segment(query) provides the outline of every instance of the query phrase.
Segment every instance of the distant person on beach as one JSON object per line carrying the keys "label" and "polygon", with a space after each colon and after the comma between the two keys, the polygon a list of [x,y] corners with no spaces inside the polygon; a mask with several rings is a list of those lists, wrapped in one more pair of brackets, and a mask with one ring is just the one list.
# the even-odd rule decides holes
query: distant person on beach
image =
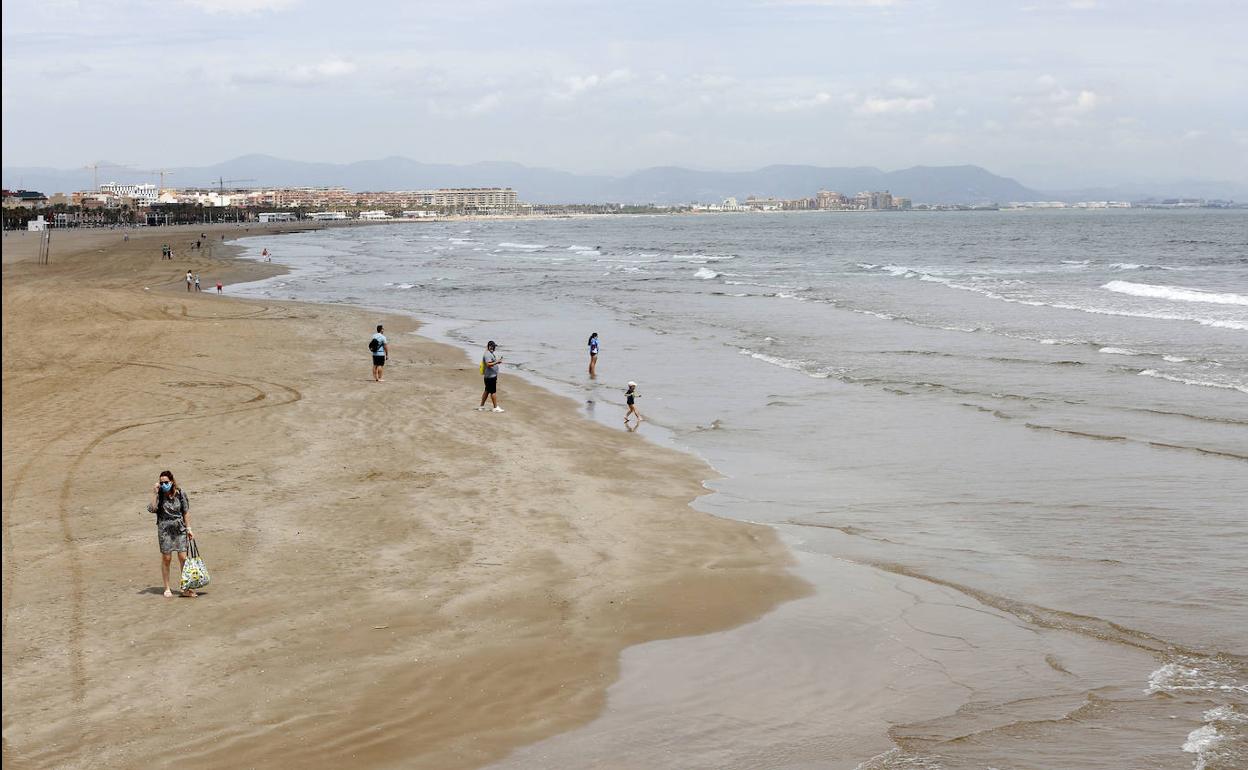
{"label": "distant person on beach", "polygon": [[219,278],[216,284],[216,290],[218,294],[223,294],[223,286],[222,282]]}
{"label": "distant person on beach", "polygon": [[482,357],[481,370],[484,380],[484,389],[480,404],[476,411],[484,411],[487,398],[491,401],[493,407],[492,411],[498,413],[505,412],[502,408],[498,406],[497,397],[497,390],[498,372],[503,359],[496,354],[496,343],[492,340],[487,343],[486,350]]}
{"label": "distant person on beach", "polygon": [[187,271],[185,280],[186,280],[187,291],[191,293],[194,279],[193,276],[192,271],[188,269]]}
{"label": "distant person on beach", "polygon": [[269,253],[266,247],[262,251],[262,257],[264,257],[264,261],[269,262],[271,261]]}
{"label": "distant person on beach", "polygon": [[372,370],[375,382],[383,382],[383,372],[388,356],[388,341],[383,332],[383,325],[379,324],[376,328],[376,332],[370,341],[369,346],[372,357]]}
{"label": "distant person on beach", "polygon": [[[189,540],[194,538],[189,522],[189,502],[185,493],[177,484],[172,473],[167,470],[161,472],[157,484],[153,487],[151,501],[148,506],[148,512],[156,514],[158,542],[162,557],[162,575],[165,597],[173,597],[170,585],[169,570],[173,553],[177,553],[180,565],[186,561]],[[193,589],[182,592],[182,596],[193,597],[197,595]]]}
{"label": "distant person on beach", "polygon": [[162,259],[171,259],[171,252],[170,247],[166,244],[162,244],[162,249],[161,253],[162,255]]}
{"label": "distant person on beach", "polygon": [[632,416],[636,416],[638,424],[645,418],[637,411],[635,404],[635,399],[640,396],[637,392],[637,383],[630,381],[627,385],[627,389],[625,393],[628,410],[624,419],[626,425]]}
{"label": "distant person on beach", "polygon": [[200,277],[197,273],[194,278],[194,288],[196,292],[202,292]]}
{"label": "distant person on beach", "polygon": [[588,339],[589,359],[588,373],[591,378],[596,376],[596,361],[599,349],[598,332],[593,332]]}

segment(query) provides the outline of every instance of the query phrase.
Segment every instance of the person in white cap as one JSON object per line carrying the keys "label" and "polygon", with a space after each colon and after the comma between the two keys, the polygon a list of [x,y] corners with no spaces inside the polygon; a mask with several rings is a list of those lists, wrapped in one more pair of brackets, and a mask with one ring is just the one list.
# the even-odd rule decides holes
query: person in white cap
{"label": "person in white cap", "polygon": [[636,416],[639,424],[644,418],[637,410],[635,404],[635,400],[638,396],[637,389],[637,383],[630,381],[625,393],[628,410],[624,419],[626,425],[632,416]]}

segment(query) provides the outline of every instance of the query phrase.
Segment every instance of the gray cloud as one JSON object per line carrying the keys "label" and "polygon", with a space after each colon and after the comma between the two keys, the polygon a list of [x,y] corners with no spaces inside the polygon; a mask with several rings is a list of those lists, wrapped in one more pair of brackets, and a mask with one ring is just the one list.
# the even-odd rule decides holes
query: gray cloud
{"label": "gray cloud", "polygon": [[[1158,2],[1038,0],[1029,4],[978,0],[657,2],[590,7],[567,0],[520,5],[484,0],[434,4],[378,3],[357,14],[324,0],[124,1],[106,4],[5,0],[3,32],[4,164],[29,164],[28,147],[57,148],[38,162],[72,167],[101,156],[130,157],[149,167],[207,163],[252,151],[313,160],[345,161],[396,154],[450,162],[506,160],[578,170],[624,170],[662,163],[736,169],[776,162],[898,166],[974,162],[1037,186],[1199,175],[1248,181],[1248,56],[1237,34],[1248,27],[1248,9],[1231,0],[1207,0],[1178,7]],[[184,114],[205,120],[205,134],[190,144],[173,136],[127,129],[143,116]],[[98,131],[77,130],[88,116]]]}

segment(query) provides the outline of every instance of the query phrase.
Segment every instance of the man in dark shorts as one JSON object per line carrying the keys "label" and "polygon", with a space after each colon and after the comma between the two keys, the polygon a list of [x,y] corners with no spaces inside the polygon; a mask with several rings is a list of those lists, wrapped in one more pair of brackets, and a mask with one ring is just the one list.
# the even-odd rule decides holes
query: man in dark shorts
{"label": "man in dark shorts", "polygon": [[376,332],[373,336],[370,342],[370,349],[372,356],[372,370],[374,379],[377,383],[383,381],[383,369],[388,357],[388,341],[383,332],[383,325],[379,324],[376,328]]}
{"label": "man in dark shorts", "polygon": [[487,409],[485,405],[487,398],[491,401],[493,407],[492,411],[500,413],[505,411],[498,406],[496,393],[499,368],[502,362],[502,358],[496,355],[496,343],[492,340],[487,343],[486,350],[482,357],[481,370],[484,380],[484,391],[477,411],[483,411]]}

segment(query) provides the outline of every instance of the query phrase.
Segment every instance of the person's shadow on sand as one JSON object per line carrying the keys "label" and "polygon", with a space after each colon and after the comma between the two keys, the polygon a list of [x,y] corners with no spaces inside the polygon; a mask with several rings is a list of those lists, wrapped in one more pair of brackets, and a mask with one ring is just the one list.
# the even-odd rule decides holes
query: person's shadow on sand
{"label": "person's shadow on sand", "polygon": [[[137,591],[136,594],[140,595],[149,594],[163,596],[164,592],[164,587],[147,587]],[[202,589],[198,589],[197,593],[200,597],[206,595]],[[175,598],[179,593],[175,590]]]}

